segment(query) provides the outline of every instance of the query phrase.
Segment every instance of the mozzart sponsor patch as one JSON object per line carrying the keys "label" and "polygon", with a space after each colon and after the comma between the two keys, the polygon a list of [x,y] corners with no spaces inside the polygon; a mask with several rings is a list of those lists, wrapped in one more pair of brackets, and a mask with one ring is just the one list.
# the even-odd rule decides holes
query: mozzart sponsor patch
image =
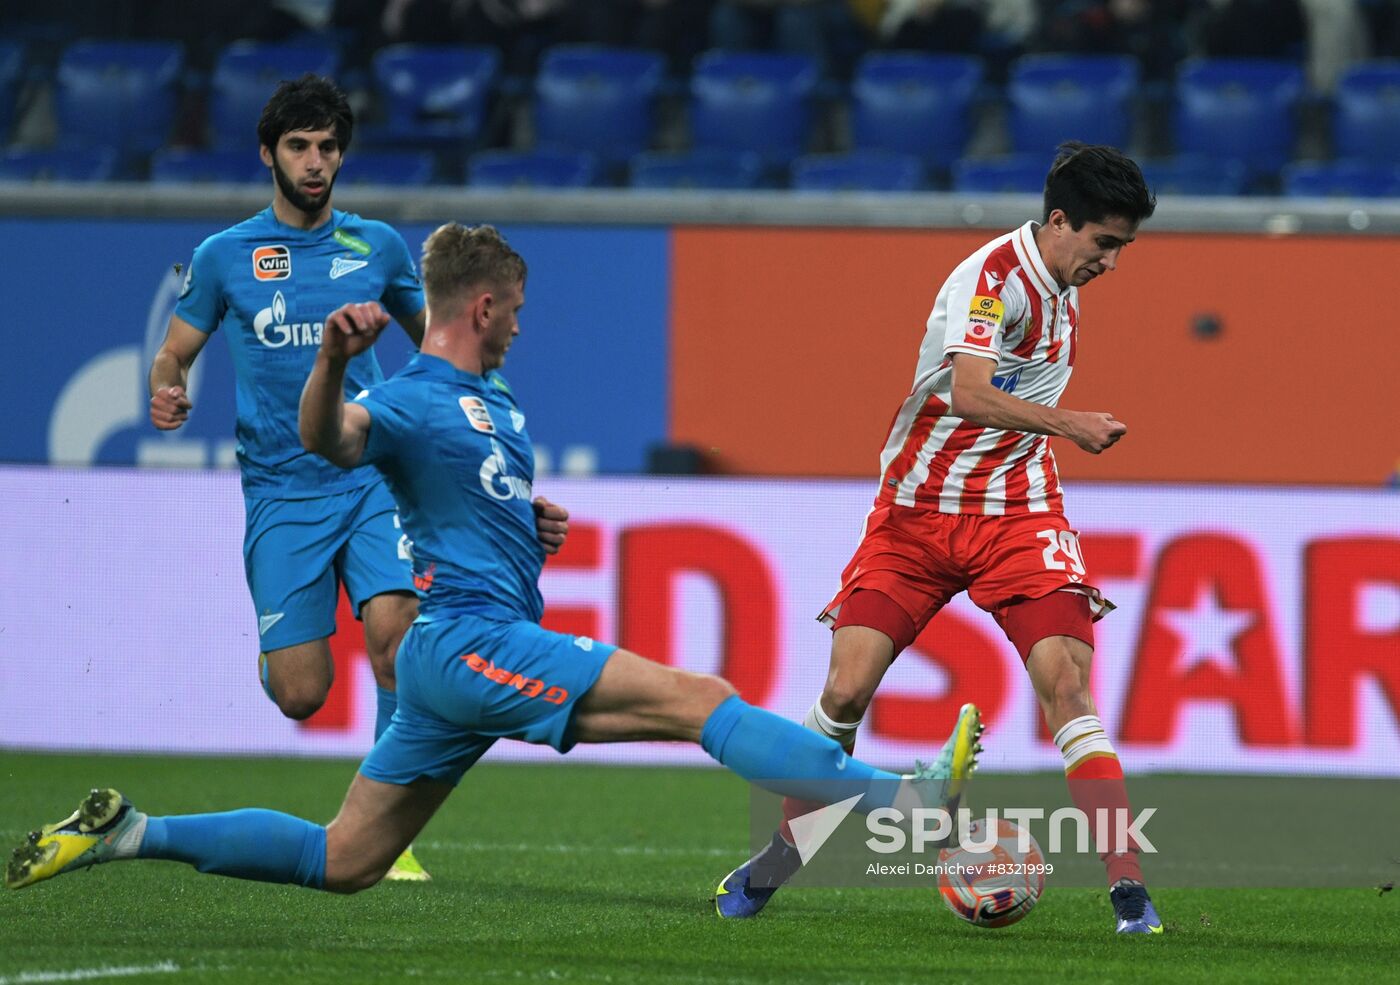
{"label": "mozzart sponsor patch", "polygon": [[285,280],[291,276],[291,261],[289,248],[284,245],[266,245],[254,249],[252,256],[253,270],[255,278],[260,281]]}
{"label": "mozzart sponsor patch", "polygon": [[973,296],[968,313],[968,330],[966,334],[967,341],[980,345],[989,345],[992,337],[1002,321],[1004,310],[1002,301],[994,297],[983,295]]}
{"label": "mozzart sponsor patch", "polygon": [[459,399],[459,405],[476,431],[488,434],[494,434],[496,430],[494,423],[483,400],[477,397],[465,396]]}

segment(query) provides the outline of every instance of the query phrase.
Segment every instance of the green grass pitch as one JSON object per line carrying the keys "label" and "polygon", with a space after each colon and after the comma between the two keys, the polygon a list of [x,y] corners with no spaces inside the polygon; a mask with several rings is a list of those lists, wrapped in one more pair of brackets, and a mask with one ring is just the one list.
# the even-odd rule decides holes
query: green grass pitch
{"label": "green grass pitch", "polygon": [[[1396,981],[1400,971],[1400,894],[1358,889],[1161,889],[1153,893],[1169,930],[1159,938],[1115,937],[1105,890],[1050,887],[1035,912],[1015,927],[988,932],[962,924],[926,889],[792,889],[754,921],[727,923],[715,917],[710,897],[717,880],[745,855],[748,796],[743,783],[719,770],[487,765],[475,769],[418,841],[418,854],[435,877],[429,884],[385,884],[352,898],[205,876],[173,862],[111,864],[0,896],[0,985],[59,981],[184,982],[461,982],[719,983],[733,981],[825,983],[1007,982]],[[145,811],[174,814],[264,805],[324,821],[332,815],[355,768],[350,762],[38,755],[0,752],[0,836],[7,850],[30,828],[63,816],[92,785],[118,785]]]}

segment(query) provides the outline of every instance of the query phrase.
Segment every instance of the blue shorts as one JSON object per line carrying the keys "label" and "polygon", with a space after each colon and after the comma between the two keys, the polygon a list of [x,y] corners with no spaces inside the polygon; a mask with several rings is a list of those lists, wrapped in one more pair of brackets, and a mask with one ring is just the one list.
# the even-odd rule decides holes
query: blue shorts
{"label": "blue shorts", "polygon": [[264,653],[333,635],[339,583],[343,583],[358,619],[362,604],[373,596],[390,591],[414,592],[408,543],[399,528],[395,504],[383,481],[362,488],[318,498],[293,500],[247,498],[244,548],[245,570],[259,622],[260,648]]}
{"label": "blue shorts", "polygon": [[404,785],[422,777],[455,784],[499,737],[549,745],[564,754],[575,744],[573,719],[576,703],[593,687],[616,647],[589,639],[551,632],[530,621],[504,622],[473,616],[415,621],[404,637],[396,659],[397,707],[391,723],[362,763],[359,771],[374,781]]}

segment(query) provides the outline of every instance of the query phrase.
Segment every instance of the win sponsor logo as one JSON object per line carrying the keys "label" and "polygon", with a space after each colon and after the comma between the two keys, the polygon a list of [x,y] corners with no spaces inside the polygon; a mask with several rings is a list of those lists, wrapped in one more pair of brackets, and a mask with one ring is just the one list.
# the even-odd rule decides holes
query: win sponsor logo
{"label": "win sponsor logo", "polygon": [[255,249],[252,254],[253,272],[256,280],[263,281],[285,280],[291,277],[291,261],[289,248],[284,245],[265,245]]}

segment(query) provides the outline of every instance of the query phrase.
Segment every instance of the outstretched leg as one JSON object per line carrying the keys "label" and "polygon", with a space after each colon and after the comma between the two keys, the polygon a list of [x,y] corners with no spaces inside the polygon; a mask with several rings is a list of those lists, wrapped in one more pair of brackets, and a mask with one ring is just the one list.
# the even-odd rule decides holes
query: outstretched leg
{"label": "outstretched leg", "polygon": [[337,817],[327,827],[281,812],[259,809],[195,815],[147,816],[114,790],[94,790],[70,817],[32,833],[14,852],[6,868],[5,885],[15,890],[66,872],[108,862],[140,858],[182,861],[206,873],[273,883],[294,884],[341,893],[352,893],[376,884],[451,791],[450,784],[422,781],[403,786],[380,783],[357,774]]}

